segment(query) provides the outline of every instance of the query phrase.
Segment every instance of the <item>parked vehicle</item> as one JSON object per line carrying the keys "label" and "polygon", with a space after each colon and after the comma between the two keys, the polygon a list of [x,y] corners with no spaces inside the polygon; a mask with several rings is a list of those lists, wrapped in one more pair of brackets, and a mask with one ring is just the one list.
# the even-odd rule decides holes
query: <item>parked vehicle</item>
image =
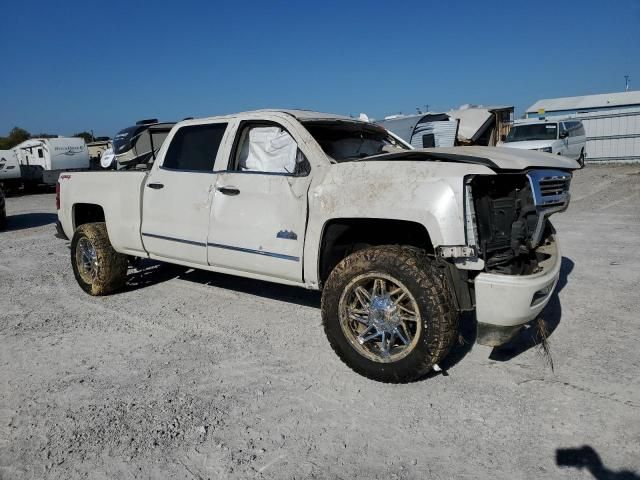
{"label": "parked vehicle", "polygon": [[21,176],[20,165],[14,150],[0,150],[0,184],[4,186],[6,190],[17,189],[21,183]]}
{"label": "parked vehicle", "polygon": [[457,146],[495,146],[501,135],[507,132],[511,124],[514,108],[510,106],[482,106],[466,104],[457,109],[439,113],[432,112],[422,113],[415,115],[393,115],[376,122],[416,148],[448,147]]}
{"label": "parked vehicle", "polygon": [[0,188],[0,231],[5,229],[6,228],[7,222],[6,207],[4,194],[2,188]]}
{"label": "parked vehicle", "polygon": [[115,135],[113,142],[113,152],[116,157],[117,170],[123,169],[134,168],[138,165],[145,164],[154,160],[156,154],[175,123],[176,122],[166,122],[160,123],[155,119],[137,121],[135,126],[129,127],[122,130]]}
{"label": "parked vehicle", "polygon": [[566,120],[565,121],[537,119],[516,122],[504,139],[500,146],[540,151],[565,156],[577,160],[584,167],[586,139],[585,129],[580,121],[574,120]]}
{"label": "parked vehicle", "polygon": [[97,166],[101,164],[101,161],[104,154],[112,150],[112,142],[110,138],[106,137],[100,137],[91,142],[87,143],[87,147],[91,163],[93,168],[97,169]]}
{"label": "parked vehicle", "polygon": [[116,158],[115,154],[113,152],[113,148],[109,148],[102,153],[100,160],[100,164],[101,168],[106,169],[116,169],[117,165]]}
{"label": "parked vehicle", "polygon": [[72,137],[56,137],[52,138],[32,138],[21,143],[13,149],[20,165],[22,182],[28,185],[47,184],[54,185],[60,173],[71,171],[88,170],[90,166],[89,154],[84,139]]}
{"label": "parked vehicle", "polygon": [[327,339],[340,358],[356,372],[384,383],[410,381],[423,375],[445,356],[458,335],[458,313],[475,310],[478,324],[477,342],[494,346],[506,342],[525,324],[537,316],[550,299],[559,276],[561,261],[557,238],[547,217],[568,207],[571,171],[580,167],[574,160],[529,151],[486,147],[463,147],[411,150],[377,125],[344,117],[312,112],[267,110],[179,122],[172,129],[150,170],[101,173],[74,173],[61,175],[59,185],[58,232],[71,239],[71,264],[80,288],[92,295],[106,295],[125,285],[129,257],[140,257],[322,291],[322,319]]}

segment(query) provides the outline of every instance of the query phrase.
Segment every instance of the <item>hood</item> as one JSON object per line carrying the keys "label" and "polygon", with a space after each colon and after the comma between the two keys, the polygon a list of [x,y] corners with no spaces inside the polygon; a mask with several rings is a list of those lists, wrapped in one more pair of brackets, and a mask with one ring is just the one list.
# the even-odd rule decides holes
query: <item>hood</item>
{"label": "hood", "polygon": [[549,147],[559,140],[528,140],[530,141],[507,142],[498,145],[502,148],[525,149],[531,149],[529,150],[537,149],[545,147]]}
{"label": "hood", "polygon": [[551,168],[569,170],[579,169],[580,165],[574,160],[561,156],[530,150],[501,147],[468,146],[464,147],[458,147],[422,149],[378,155],[364,158],[358,161],[362,162],[369,161],[388,161],[403,160],[463,163],[481,165],[497,170],[523,170],[536,167],[543,168]]}

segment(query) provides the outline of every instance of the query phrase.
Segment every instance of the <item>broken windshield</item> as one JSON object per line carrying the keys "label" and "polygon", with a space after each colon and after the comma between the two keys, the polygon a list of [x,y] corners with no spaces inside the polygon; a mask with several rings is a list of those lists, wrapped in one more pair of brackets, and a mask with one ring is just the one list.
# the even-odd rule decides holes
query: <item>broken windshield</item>
{"label": "broken windshield", "polygon": [[326,154],[337,162],[351,161],[361,159],[380,154],[397,152],[409,149],[395,139],[383,128],[375,125],[358,122],[342,121],[311,121],[303,122],[306,128],[318,143]]}
{"label": "broken windshield", "polygon": [[530,124],[513,126],[510,131],[505,141],[506,143],[513,142],[527,141],[544,140],[553,140],[557,139],[557,123],[544,123],[542,124]]}

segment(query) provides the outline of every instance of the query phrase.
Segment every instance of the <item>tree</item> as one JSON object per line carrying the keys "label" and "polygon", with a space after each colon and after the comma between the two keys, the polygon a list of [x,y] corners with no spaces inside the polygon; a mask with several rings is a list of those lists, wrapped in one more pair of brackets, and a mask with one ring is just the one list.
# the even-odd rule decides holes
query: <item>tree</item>
{"label": "tree", "polygon": [[14,147],[20,143],[30,138],[31,134],[24,129],[18,127],[14,127],[10,132],[7,137],[0,137],[0,149],[10,149]]}
{"label": "tree", "polygon": [[85,139],[85,143],[89,143],[95,140],[92,134],[92,133],[84,131],[74,134],[73,137],[77,137]]}

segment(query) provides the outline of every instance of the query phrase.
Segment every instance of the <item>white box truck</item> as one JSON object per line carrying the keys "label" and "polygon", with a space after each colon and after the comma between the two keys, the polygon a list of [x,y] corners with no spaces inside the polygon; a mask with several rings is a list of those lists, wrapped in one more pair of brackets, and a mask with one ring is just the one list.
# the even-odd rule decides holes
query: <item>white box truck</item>
{"label": "white box truck", "polygon": [[33,138],[25,141],[16,146],[13,150],[19,162],[22,180],[26,185],[43,184],[55,184],[61,172],[90,170],[90,159],[88,149],[84,139],[68,137],[56,137],[54,138]]}

